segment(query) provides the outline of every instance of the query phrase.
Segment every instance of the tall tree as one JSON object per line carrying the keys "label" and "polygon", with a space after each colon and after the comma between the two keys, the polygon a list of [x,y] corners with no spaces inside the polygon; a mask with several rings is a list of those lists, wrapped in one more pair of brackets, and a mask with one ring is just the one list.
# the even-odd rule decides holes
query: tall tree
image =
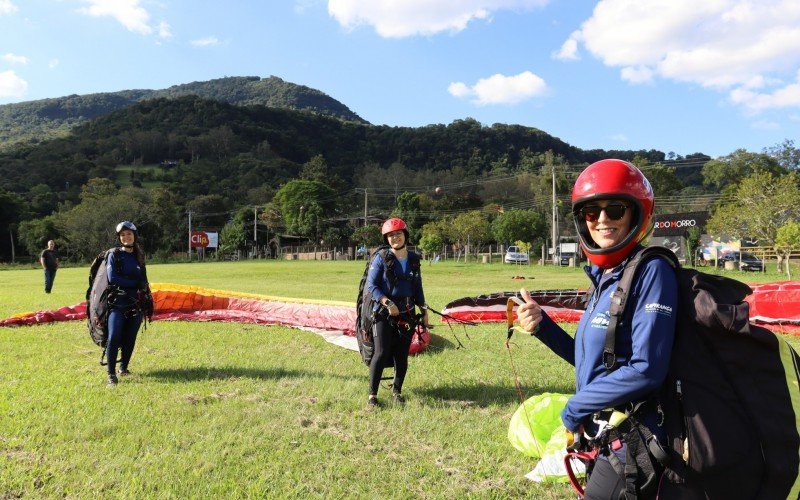
{"label": "tall tree", "polygon": [[530,243],[542,238],[546,237],[547,227],[547,223],[541,213],[531,210],[506,210],[497,217],[491,224],[491,231],[496,241],[503,244],[510,244],[517,241],[522,241]]}
{"label": "tall tree", "polygon": [[794,141],[787,138],[784,142],[778,145],[765,149],[764,152],[775,158],[778,163],[784,168],[790,170],[795,170],[800,169],[800,150],[794,146]]}
{"label": "tall tree", "polygon": [[748,237],[756,238],[760,246],[775,247],[778,229],[790,221],[800,220],[800,183],[800,174],[795,172],[779,177],[767,172],[757,172],[743,179],[740,185],[735,189],[733,198],[717,208],[714,214],[707,223],[707,231],[712,234],[733,236],[741,238]]}
{"label": "tall tree", "polygon": [[462,245],[468,244],[474,248],[479,249],[483,243],[490,239],[490,227],[489,222],[484,212],[476,210],[465,212],[460,214],[453,219],[451,229],[452,234],[455,240]]}
{"label": "tall tree", "polygon": [[15,235],[18,223],[22,220],[24,215],[27,210],[27,205],[22,197],[17,194],[0,190],[0,236],[0,241],[6,241],[8,245],[0,244],[0,255],[8,255],[14,262],[16,252]]}
{"label": "tall tree", "polygon": [[320,229],[324,229],[321,225],[321,218],[328,214],[333,214],[336,207],[336,194],[331,188],[324,184],[316,181],[302,180],[294,180],[285,184],[275,195],[273,202],[279,205],[285,229],[291,234],[298,234],[315,238]]}
{"label": "tall tree", "polygon": [[791,253],[800,250],[800,223],[791,219],[790,221],[778,228],[776,240],[776,248],[778,252],[779,258],[785,265],[786,274],[788,279],[791,279],[791,268],[790,259]]}
{"label": "tall tree", "polygon": [[736,186],[745,178],[756,172],[765,172],[780,176],[787,172],[785,168],[781,167],[776,159],[766,154],[760,153],[751,153],[743,149],[739,149],[728,155],[705,163],[702,170],[705,186],[721,190],[730,185]]}

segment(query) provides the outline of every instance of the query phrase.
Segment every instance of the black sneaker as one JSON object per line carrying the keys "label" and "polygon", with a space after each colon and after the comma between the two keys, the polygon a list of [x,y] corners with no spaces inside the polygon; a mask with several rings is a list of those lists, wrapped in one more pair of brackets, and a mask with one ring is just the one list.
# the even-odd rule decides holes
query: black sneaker
{"label": "black sneaker", "polygon": [[393,393],[393,399],[396,404],[400,405],[404,405],[406,401],[405,400],[401,393],[397,392]]}
{"label": "black sneaker", "polygon": [[118,381],[117,376],[113,373],[108,375],[108,384],[109,386],[113,386],[117,385]]}
{"label": "black sneaker", "polygon": [[130,375],[130,371],[126,368],[121,368],[118,370],[118,374],[121,376],[125,376]]}
{"label": "black sneaker", "polygon": [[369,396],[367,404],[367,408],[370,409],[378,407],[378,403],[377,396]]}

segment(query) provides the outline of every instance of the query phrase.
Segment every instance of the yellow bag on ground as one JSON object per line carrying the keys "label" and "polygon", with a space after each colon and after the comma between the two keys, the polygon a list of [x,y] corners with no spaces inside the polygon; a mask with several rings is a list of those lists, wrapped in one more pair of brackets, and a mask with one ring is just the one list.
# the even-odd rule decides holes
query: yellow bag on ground
{"label": "yellow bag on ground", "polygon": [[[560,415],[570,395],[555,393],[543,393],[534,396],[525,401],[515,412],[510,421],[508,433],[508,439],[516,449],[529,456],[539,458],[551,451],[563,451],[566,444],[566,438]],[[560,435],[554,435],[555,429],[561,429]]]}

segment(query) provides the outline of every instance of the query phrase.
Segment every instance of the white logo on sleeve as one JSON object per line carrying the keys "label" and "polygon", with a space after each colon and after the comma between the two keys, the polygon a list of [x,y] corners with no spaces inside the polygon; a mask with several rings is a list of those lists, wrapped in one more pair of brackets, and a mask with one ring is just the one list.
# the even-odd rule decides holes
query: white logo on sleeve
{"label": "white logo on sleeve", "polygon": [[645,313],[655,313],[667,316],[672,316],[673,308],[669,306],[653,302],[655,303],[649,303],[645,305]]}
{"label": "white logo on sleeve", "polygon": [[609,323],[610,315],[608,311],[602,312],[597,314],[591,321],[591,328],[597,328],[606,329]]}

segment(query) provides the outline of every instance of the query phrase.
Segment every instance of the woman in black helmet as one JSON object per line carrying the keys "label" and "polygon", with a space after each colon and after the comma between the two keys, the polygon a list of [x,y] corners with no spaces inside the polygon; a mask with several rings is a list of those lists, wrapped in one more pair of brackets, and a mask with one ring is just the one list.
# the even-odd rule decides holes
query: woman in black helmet
{"label": "woman in black helmet", "polygon": [[143,306],[148,307],[143,302],[149,299],[149,285],[147,280],[144,254],[137,241],[138,237],[136,226],[132,222],[124,221],[116,225],[116,235],[121,246],[118,251],[108,252],[106,267],[109,284],[108,303],[109,307],[107,353],[108,383],[115,386],[118,382],[116,368],[117,354],[118,350],[122,351],[118,375],[124,376],[129,374],[128,366],[133,352],[139,327],[143,318]]}

